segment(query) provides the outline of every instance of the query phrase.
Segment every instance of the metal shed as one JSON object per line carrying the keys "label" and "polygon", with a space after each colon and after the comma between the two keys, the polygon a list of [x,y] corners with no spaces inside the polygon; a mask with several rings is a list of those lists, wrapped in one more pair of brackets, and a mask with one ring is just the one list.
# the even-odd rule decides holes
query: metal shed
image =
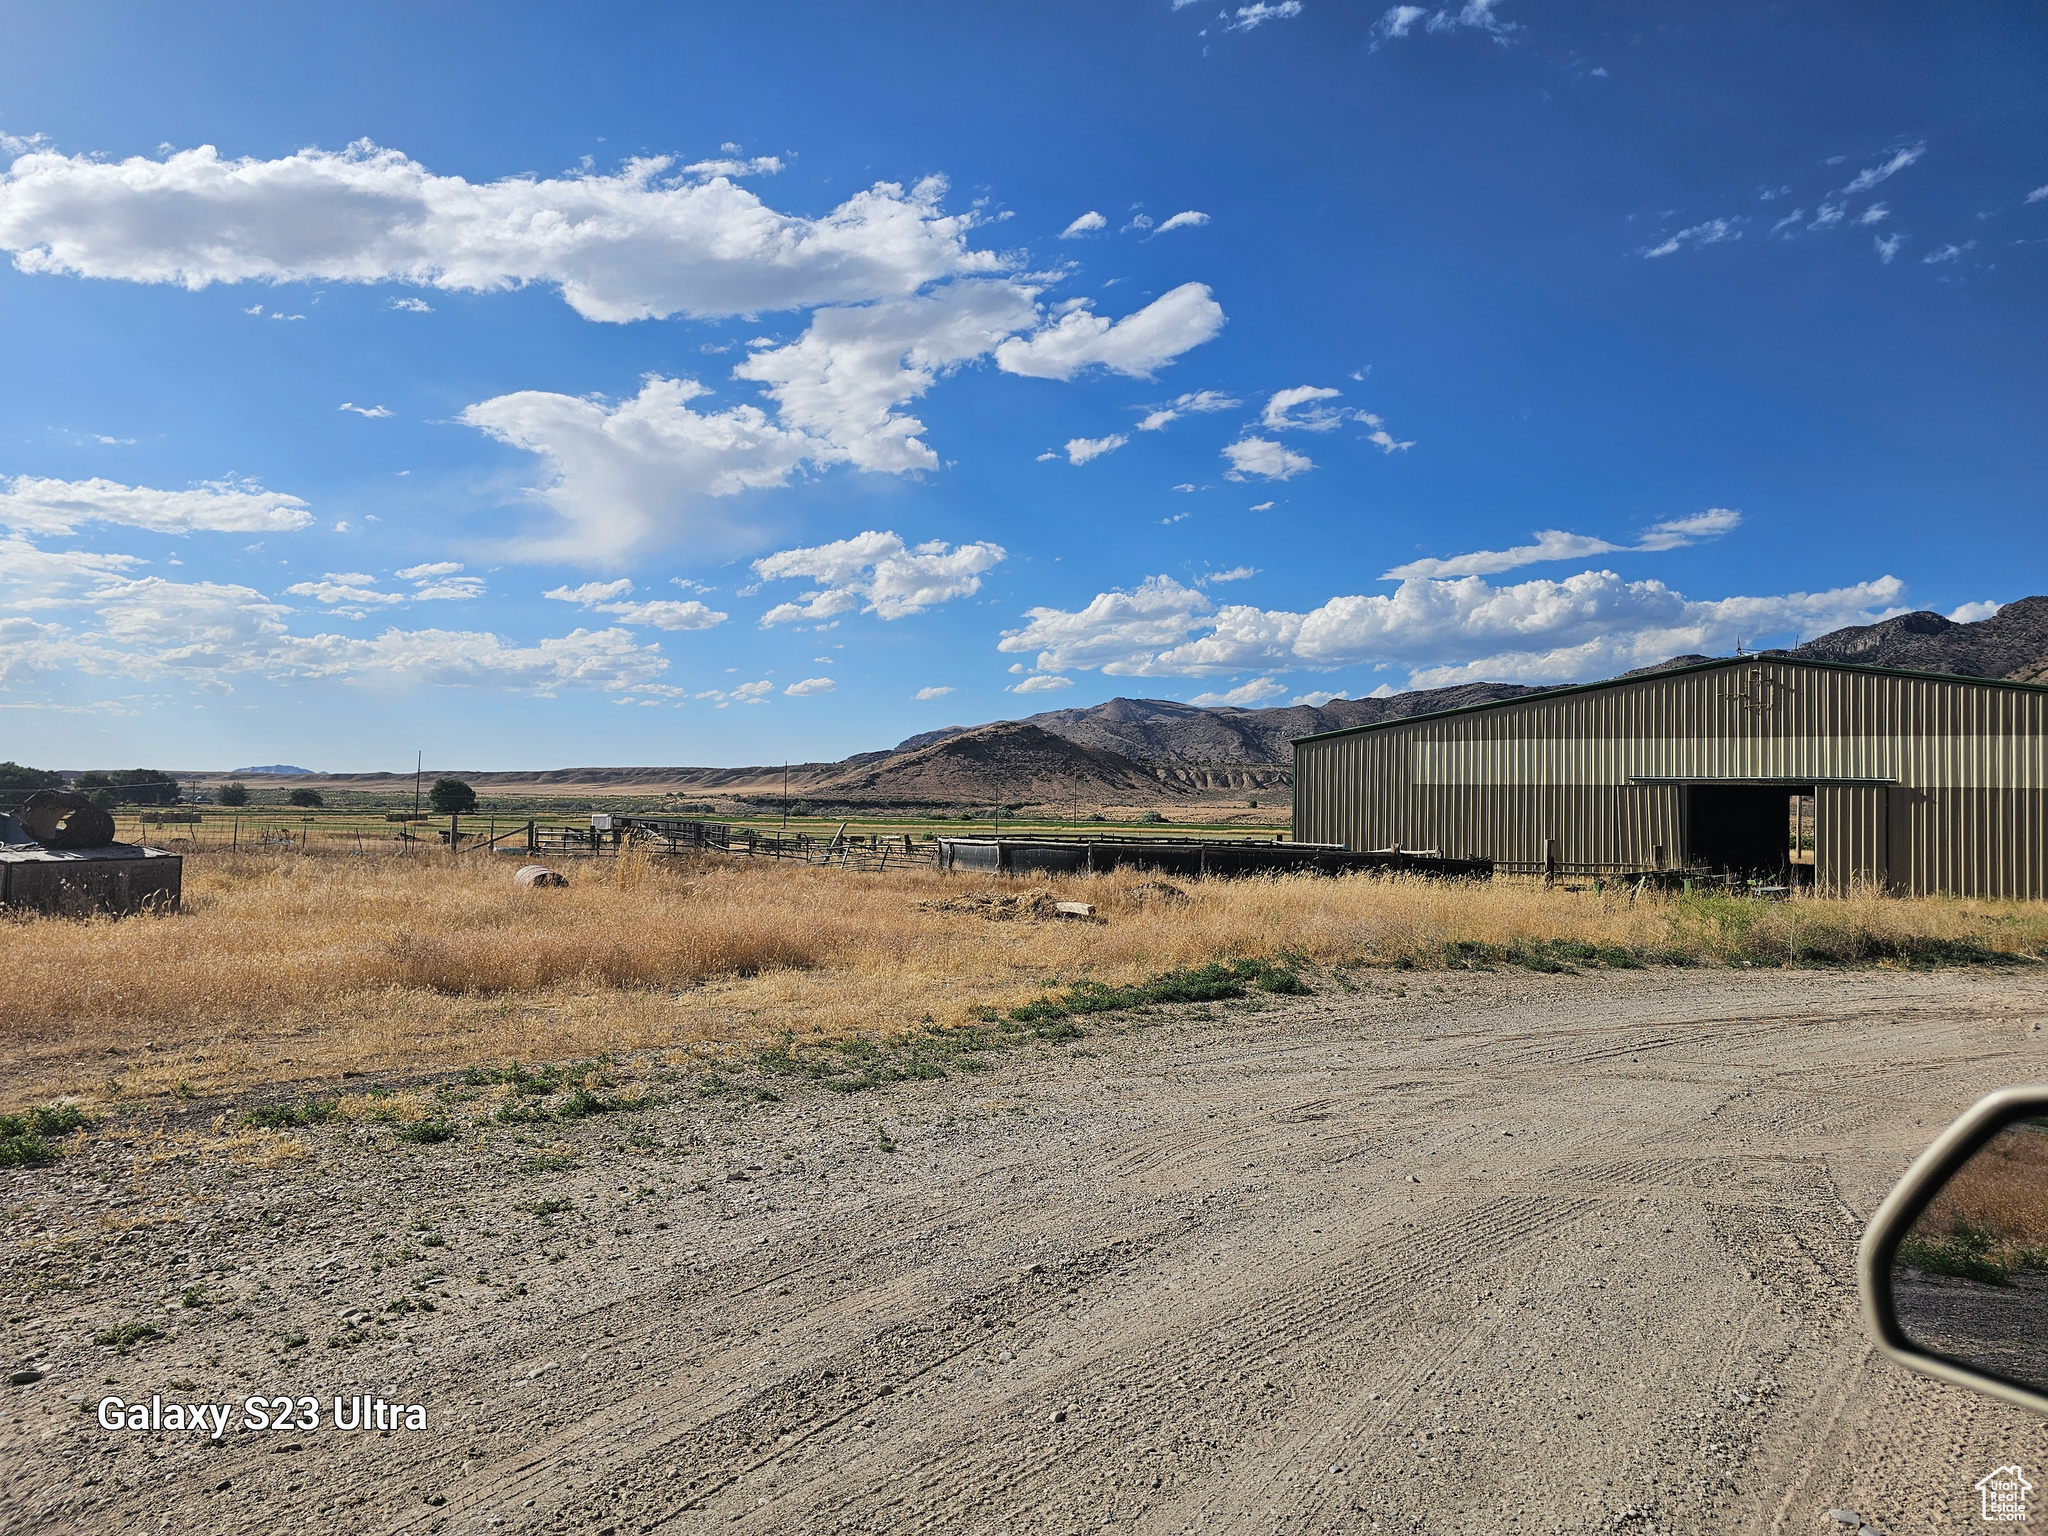
{"label": "metal shed", "polygon": [[1901,893],[2040,899],[2048,895],[2048,686],[1768,657],[1730,659],[1302,738],[1294,743],[1294,831],[1301,840],[1494,858],[1502,869],[1633,872],[1661,867],[1769,872],[1839,890],[1863,881]]}

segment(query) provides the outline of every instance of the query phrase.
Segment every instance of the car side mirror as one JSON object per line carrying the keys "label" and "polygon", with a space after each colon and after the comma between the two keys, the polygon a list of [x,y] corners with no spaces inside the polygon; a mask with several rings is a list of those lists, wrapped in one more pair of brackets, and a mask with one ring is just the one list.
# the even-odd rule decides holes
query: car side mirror
{"label": "car side mirror", "polygon": [[1873,1216],[1858,1251],[1859,1286],[1866,1329],[1885,1355],[1907,1368],[2048,1415],[2048,1086],[2004,1089],[1980,1101],[1944,1132],[1912,1166]]}

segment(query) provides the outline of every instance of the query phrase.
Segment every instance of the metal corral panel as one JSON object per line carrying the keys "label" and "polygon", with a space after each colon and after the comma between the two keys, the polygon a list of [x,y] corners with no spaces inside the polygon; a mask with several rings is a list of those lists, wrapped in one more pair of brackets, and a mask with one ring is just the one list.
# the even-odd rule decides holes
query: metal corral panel
{"label": "metal corral panel", "polygon": [[1837,889],[1866,880],[1907,892],[2038,898],[2048,895],[2048,687],[1772,658],[1737,659],[1302,739],[1295,743],[1295,834],[1359,849],[1399,846],[1536,866],[1551,839],[1564,866],[1641,868],[1694,861],[1713,831],[1702,790],[1744,787],[1815,795],[1816,878]]}

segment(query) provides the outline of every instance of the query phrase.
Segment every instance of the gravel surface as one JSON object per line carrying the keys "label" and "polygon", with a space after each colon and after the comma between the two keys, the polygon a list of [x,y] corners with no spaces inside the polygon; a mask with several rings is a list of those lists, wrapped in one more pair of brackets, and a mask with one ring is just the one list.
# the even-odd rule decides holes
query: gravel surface
{"label": "gravel surface", "polygon": [[[27,1531],[924,1531],[1363,1532],[1917,1530],[1975,1522],[1974,1481],[2003,1462],[2048,1463],[2048,1431],[2019,1411],[1898,1371],[1875,1356],[1856,1322],[1852,1251],[1863,1220],[1907,1160],[1981,1091],[2043,1075],[2048,992],[2031,972],[1646,972],[1548,976],[1511,972],[1317,981],[1317,994],[1090,1023],[1083,1039],[1009,1050],[984,1070],[847,1095],[778,1080],[779,1101],[700,1096],[694,1073],[673,1074],[658,1108],[476,1130],[490,1096],[455,1103],[456,1138],[418,1145],[363,1123],[296,1132],[311,1155],[214,1130],[219,1104],[102,1125],[58,1165],[0,1174],[9,1237],[0,1289],[8,1372],[0,1528]],[[228,1432],[103,1429],[93,1415],[102,1397],[234,1405]],[[334,1429],[335,1396],[421,1405],[426,1429]],[[317,1395],[318,1429],[239,1428],[244,1397]]]}

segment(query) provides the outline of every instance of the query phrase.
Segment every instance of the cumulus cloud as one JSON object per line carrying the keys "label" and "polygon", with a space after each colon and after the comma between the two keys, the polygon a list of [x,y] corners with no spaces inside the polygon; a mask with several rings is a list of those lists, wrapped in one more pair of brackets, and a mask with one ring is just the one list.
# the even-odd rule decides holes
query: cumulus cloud
{"label": "cumulus cloud", "polygon": [[1285,480],[1314,468],[1313,461],[1273,440],[1256,437],[1249,437],[1225,446],[1222,452],[1233,467],[1225,472],[1226,479],[1242,481],[1254,476],[1269,480]]}
{"label": "cumulus cloud", "polygon": [[715,412],[696,412],[689,403],[710,392],[696,381],[649,376],[637,397],[617,403],[532,390],[501,396],[465,408],[458,419],[512,446],[539,455],[552,473],[530,494],[566,525],[555,536],[526,541],[523,553],[579,560],[610,559],[659,536],[690,532],[715,543],[728,536],[725,521],[704,502],[786,483],[793,469],[826,453],[817,440],[773,423],[757,406],[742,405]]}
{"label": "cumulus cloud", "polygon": [[2001,610],[2004,605],[1996,601],[1984,600],[1962,604],[1951,612],[1948,616],[1954,623],[1976,623],[1992,617]]}
{"label": "cumulus cloud", "polygon": [[936,469],[939,458],[921,439],[924,424],[894,408],[925,393],[942,374],[1003,346],[1026,344],[1004,338],[1038,324],[1032,289],[1001,280],[950,283],[931,295],[815,312],[805,333],[791,344],[755,352],[733,371],[737,377],[765,383],[783,424],[815,440],[809,456],[822,462],[846,461],[868,470],[904,472]]}
{"label": "cumulus cloud", "polygon": [[433,307],[422,300],[412,297],[399,297],[391,300],[387,308],[395,311],[419,313],[433,313]]}
{"label": "cumulus cloud", "polygon": [[770,681],[764,679],[739,685],[730,690],[707,690],[696,693],[694,697],[700,700],[714,700],[717,708],[726,708],[733,704],[753,705],[766,703],[774,688]]}
{"label": "cumulus cloud", "polygon": [[1055,675],[1039,675],[1027,677],[1007,690],[1019,694],[1030,694],[1053,691],[1073,686],[1072,679]]}
{"label": "cumulus cloud", "polygon": [[393,413],[388,409],[381,406],[361,407],[349,402],[343,402],[339,408],[343,412],[351,412],[373,419],[382,419],[391,417]]}
{"label": "cumulus cloud", "polygon": [[1081,610],[1027,609],[1027,625],[1005,633],[997,648],[1006,654],[1030,654],[1039,671],[1090,669],[1117,676],[1196,676],[1375,663],[1407,665],[1414,687],[1477,680],[1569,681],[1604,676],[1687,652],[1728,650],[1739,636],[1809,635],[1848,625],[1874,622],[1894,612],[1904,584],[1890,576],[1830,591],[1695,601],[1655,581],[1627,582],[1611,571],[1587,571],[1560,581],[1537,580],[1499,587],[1476,575],[1453,579],[1410,578],[1388,595],[1334,597],[1307,614],[1221,604],[1162,575],[1149,578],[1133,591],[1102,593]]}
{"label": "cumulus cloud", "polygon": [[389,593],[376,589],[376,578],[366,573],[330,573],[319,581],[293,584],[285,589],[289,595],[310,597],[323,604],[331,606],[387,605],[405,603],[405,594]]}
{"label": "cumulus cloud", "polygon": [[1223,692],[1207,692],[1193,696],[1188,703],[1202,707],[1250,707],[1288,692],[1287,688],[1271,678],[1260,678]]}
{"label": "cumulus cloud", "polygon": [[1079,466],[1112,452],[1126,444],[1129,438],[1120,434],[1112,434],[1098,439],[1080,438],[1069,440],[1064,448],[1072,465]]}
{"label": "cumulus cloud", "polygon": [[695,631],[707,629],[725,621],[729,616],[695,600],[623,601],[624,596],[633,590],[633,582],[623,578],[609,582],[589,582],[575,587],[563,586],[544,592],[543,598],[574,603],[589,609],[617,616],[629,625],[658,628],[669,631]]}
{"label": "cumulus cloud", "polygon": [[1210,572],[1198,579],[1197,585],[1207,585],[1231,582],[1250,578],[1258,574],[1258,569],[1244,564],[1224,570]]}
{"label": "cumulus cloud", "polygon": [[944,179],[931,177],[910,188],[879,182],[817,220],[781,214],[726,177],[672,174],[669,158],[637,159],[615,174],[471,181],[434,174],[402,153],[362,141],[339,153],[310,149],[277,160],[223,159],[213,146],[117,163],[41,150],[21,155],[0,178],[0,242],[23,271],[200,287],[245,281],[400,282],[467,292],[500,291],[531,283],[551,284],[585,318],[618,322],[675,315],[716,316],[861,301],[911,293],[940,278],[999,269],[999,257],[966,246],[975,217],[943,214]]}
{"label": "cumulus cloud", "polygon": [[1924,155],[1926,147],[1922,142],[1909,148],[1900,149],[1878,165],[1861,170],[1837,195],[1850,196],[1868,190],[1915,163]]}
{"label": "cumulus cloud", "polygon": [[914,696],[915,700],[923,702],[932,701],[946,696],[957,690],[950,686],[928,686],[918,690]]}
{"label": "cumulus cloud", "polygon": [[[142,577],[109,579],[72,599],[71,606],[86,610],[73,625],[37,625],[34,653],[8,658],[18,672],[69,669],[130,680],[182,679],[197,684],[219,684],[238,676],[353,681],[388,679],[458,685],[508,686],[545,694],[562,687],[625,688],[649,684],[669,665],[657,647],[640,646],[624,629],[583,630],[521,646],[485,632],[391,628],[371,639],[331,634],[297,635],[288,630],[291,611],[247,586]],[[361,573],[340,573],[342,588],[362,592]]]}
{"label": "cumulus cloud", "polygon": [[1705,246],[1741,238],[1740,226],[1748,221],[1740,215],[1730,218],[1716,218],[1683,229],[1643,252],[1646,258],[1661,258],[1675,253],[1687,244]]}
{"label": "cumulus cloud", "polygon": [[761,626],[803,622],[826,622],[857,610],[893,620],[980,590],[982,575],[1007,557],[1002,546],[981,541],[952,548],[940,540],[909,548],[895,532],[866,531],[854,537],[819,546],[782,551],[753,562],[753,570],[762,581],[806,578],[819,584],[796,602],[779,604],[762,617]]}
{"label": "cumulus cloud", "polygon": [[1106,227],[1107,221],[1100,212],[1091,210],[1073,220],[1060,234],[1060,239],[1073,239]]}
{"label": "cumulus cloud", "polygon": [[1715,508],[1693,516],[1661,522],[1646,529],[1634,546],[1617,544],[1603,539],[1554,529],[1537,531],[1535,543],[1502,550],[1482,550],[1445,558],[1418,559],[1390,569],[1379,579],[1394,580],[1492,575],[1536,563],[1584,558],[1618,552],[1661,552],[1687,547],[1701,540],[1721,536],[1740,525],[1742,515],[1734,510]]}
{"label": "cumulus cloud", "polygon": [[1059,318],[1028,337],[1012,337],[994,349],[997,363],[1004,371],[1032,377],[1066,380],[1094,366],[1129,376],[1147,378],[1186,351],[1215,337],[1226,322],[1224,313],[1206,285],[1193,281],[1171,290],[1143,308],[1112,323],[1084,305],[1069,309]]}
{"label": "cumulus cloud", "polygon": [[1185,228],[1194,228],[1204,226],[1211,222],[1211,216],[1205,212],[1186,210],[1172,216],[1159,225],[1154,232],[1155,236]]}
{"label": "cumulus cloud", "polygon": [[1396,5],[1387,10],[1376,25],[1375,30],[1379,35],[1392,38],[1402,38],[1408,36],[1416,22],[1423,19],[1428,13],[1426,7],[1414,5]]}
{"label": "cumulus cloud", "polygon": [[782,692],[787,696],[796,697],[809,697],[834,691],[836,685],[832,679],[823,677],[800,680],[785,687]]}
{"label": "cumulus cloud", "polygon": [[1181,395],[1162,407],[1151,409],[1138,425],[1140,431],[1154,431],[1162,429],[1185,414],[1216,412],[1237,407],[1241,402],[1218,391],[1205,390]]}
{"label": "cumulus cloud", "polygon": [[252,480],[209,481],[189,490],[173,491],[127,486],[101,478],[73,482],[19,475],[10,481],[0,479],[0,525],[41,534],[65,534],[86,523],[118,524],[176,535],[197,531],[258,532],[292,531],[306,526],[313,520],[305,502],[296,497],[264,490]]}

